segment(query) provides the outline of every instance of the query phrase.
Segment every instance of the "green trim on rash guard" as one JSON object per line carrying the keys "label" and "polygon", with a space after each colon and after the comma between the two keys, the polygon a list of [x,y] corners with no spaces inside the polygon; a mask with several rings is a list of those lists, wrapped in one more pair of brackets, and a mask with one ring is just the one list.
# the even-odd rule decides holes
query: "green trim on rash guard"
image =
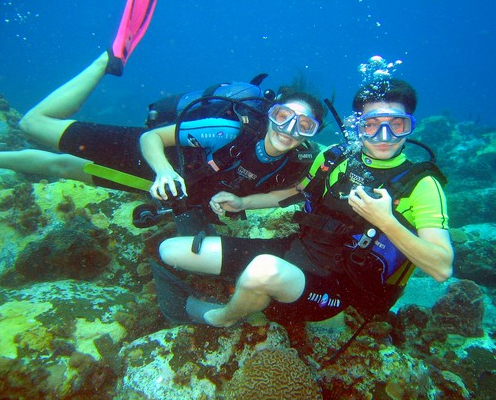
{"label": "green trim on rash guard", "polygon": [[[401,198],[395,210],[400,213],[414,226],[416,230],[423,228],[433,228],[448,229],[448,218],[445,194],[440,183],[435,178],[428,176],[419,181],[412,192],[409,197]],[[379,160],[371,158],[362,153],[362,160],[368,167],[380,169],[387,169],[397,167],[404,163],[407,159],[406,155],[402,153],[390,160]],[[332,182],[335,182],[336,176],[331,176]]]}
{"label": "green trim on rash guard", "polygon": [[408,159],[404,153],[401,153],[397,156],[391,159],[385,160],[380,160],[372,158],[363,153],[362,152],[361,157],[364,164],[369,167],[379,169],[388,169],[397,167],[404,163]]}
{"label": "green trim on rash guard", "polygon": [[[362,153],[361,156],[364,165],[371,168],[386,169],[394,168],[402,164],[407,160],[406,155],[402,153],[390,160],[380,160],[374,159]],[[324,153],[328,150],[328,147],[318,154],[309,170],[310,179],[308,176],[302,181],[302,187],[306,187],[310,180],[315,176],[316,172],[325,161],[325,157]],[[331,171],[330,180],[331,185],[335,183],[340,172],[345,172],[347,168],[348,158]]]}
{"label": "green trim on rash guard", "polygon": [[306,187],[312,178],[313,179],[315,176],[317,171],[320,167],[325,161],[325,157],[324,153],[327,149],[327,148],[323,150],[316,156],[316,157],[310,168],[308,173],[302,181],[299,186],[302,188]]}

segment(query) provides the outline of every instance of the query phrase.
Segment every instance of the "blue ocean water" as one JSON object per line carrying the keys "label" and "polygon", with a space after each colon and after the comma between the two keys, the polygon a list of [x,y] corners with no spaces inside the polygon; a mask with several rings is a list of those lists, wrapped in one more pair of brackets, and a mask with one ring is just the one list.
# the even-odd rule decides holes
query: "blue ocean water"
{"label": "blue ocean water", "polygon": [[[335,96],[335,103],[341,116],[349,114],[351,100],[362,79],[356,68],[377,53],[389,61],[402,60],[393,76],[410,81],[418,91],[420,101],[416,117],[445,113],[459,121],[471,120],[496,127],[494,100],[496,85],[493,75],[496,53],[495,3],[491,0],[467,1],[346,0],[267,1],[255,0],[168,1],[159,0],[153,20],[147,33],[128,63],[123,78],[106,77],[80,113],[79,118],[108,123],[142,125],[146,114],[148,104],[166,94],[198,89],[221,81],[248,80],[260,72],[270,74],[264,85],[270,89],[286,83],[302,72],[321,97]],[[0,92],[23,114],[44,96],[78,72],[109,45],[116,31],[125,1],[108,0],[36,1],[0,0]]]}

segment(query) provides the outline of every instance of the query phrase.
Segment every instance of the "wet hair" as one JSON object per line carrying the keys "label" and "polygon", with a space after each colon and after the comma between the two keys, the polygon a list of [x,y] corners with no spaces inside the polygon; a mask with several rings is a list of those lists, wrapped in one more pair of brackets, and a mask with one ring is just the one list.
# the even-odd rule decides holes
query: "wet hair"
{"label": "wet hair", "polygon": [[325,114],[324,108],[322,104],[316,97],[304,92],[294,91],[287,87],[283,90],[279,89],[279,93],[276,99],[278,103],[288,103],[294,101],[300,101],[304,102],[309,105],[312,111],[314,117],[319,123],[322,128],[323,123],[323,119]]}
{"label": "wet hair", "polygon": [[403,104],[407,113],[412,115],[415,110],[417,105],[417,97],[416,92],[411,85],[404,81],[393,79],[388,81],[376,82],[368,84],[360,88],[353,99],[352,108],[354,112],[362,112],[365,104],[373,102],[394,102]]}

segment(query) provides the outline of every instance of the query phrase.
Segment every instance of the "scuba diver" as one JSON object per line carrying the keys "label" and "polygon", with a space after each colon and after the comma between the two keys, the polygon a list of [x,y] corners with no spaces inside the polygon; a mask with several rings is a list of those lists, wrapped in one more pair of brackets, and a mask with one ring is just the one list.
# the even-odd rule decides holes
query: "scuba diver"
{"label": "scuba diver", "polygon": [[[260,75],[250,83],[223,85],[210,93],[214,96],[201,95],[194,107],[185,106],[179,113],[178,104],[194,97],[187,93],[166,110],[151,106],[148,127],[125,127],[76,121],[70,117],[78,111],[106,74],[121,76],[126,62],[150,23],[156,1],[128,0],[116,37],[110,49],[101,55],[79,74],[56,90],[27,112],[20,122],[20,126],[29,138],[56,151],[29,150],[0,152],[0,167],[26,173],[32,173],[72,179],[108,188],[129,191],[149,191],[158,204],[139,206],[132,217],[137,226],[145,227],[155,224],[161,217],[161,213],[173,212],[180,234],[195,234],[210,227],[204,213],[210,211],[209,200],[218,191],[227,190],[240,196],[290,188],[301,178],[310,165],[311,157],[301,157],[300,150],[308,150],[303,143],[322,128],[323,108],[319,101],[306,93],[285,91],[275,99],[265,95],[258,86],[266,75]],[[175,115],[166,126],[155,119],[158,114],[173,111]],[[236,95],[217,95],[236,90]],[[216,215],[211,213],[211,218],[215,223]]]}
{"label": "scuba diver", "polygon": [[278,206],[304,200],[304,206],[292,219],[301,226],[297,234],[281,239],[251,239],[209,236],[204,238],[198,253],[190,251],[194,237],[175,237],[163,241],[159,247],[162,262],[184,271],[223,277],[236,282],[234,293],[226,304],[220,304],[193,290],[165,268],[161,266],[162,284],[158,294],[162,313],[176,323],[199,323],[228,328],[252,313],[264,310],[280,322],[325,320],[332,317],[352,305],[368,322],[373,316],[388,311],[400,296],[415,266],[441,283],[452,275],[453,250],[450,241],[446,200],[442,186],[447,180],[432,162],[412,163],[402,150],[415,127],[414,113],[417,102],[416,91],[405,81],[393,79],[362,86],[354,98],[352,107],[358,117],[354,127],[359,139],[355,145],[334,145],[323,151],[314,162],[308,175],[289,197],[289,191],[236,198],[230,194],[230,202],[222,202],[224,192],[216,197],[223,210],[215,208],[217,213]]}
{"label": "scuba diver", "polygon": [[[278,95],[267,110],[265,99],[259,109],[237,101],[231,109],[233,118],[229,116],[181,122],[178,129],[178,124],[157,128],[144,133],[140,138],[142,154],[155,173],[155,180],[150,189],[151,196],[161,204],[171,201],[177,227],[181,235],[194,234],[205,230],[209,222],[215,222],[217,217],[210,207],[221,207],[211,201],[212,196],[221,191],[228,191],[242,197],[257,193],[268,193],[274,190],[291,190],[305,174],[318,151],[301,143],[317,134],[322,124],[323,108],[317,99],[305,93],[286,91],[283,95]],[[179,166],[186,166],[190,170],[179,173],[169,160],[171,153],[163,150],[179,144],[182,148],[193,147],[189,152],[189,159],[193,152],[200,150],[200,159],[194,163],[176,162]],[[193,215],[195,208],[200,211]]]}

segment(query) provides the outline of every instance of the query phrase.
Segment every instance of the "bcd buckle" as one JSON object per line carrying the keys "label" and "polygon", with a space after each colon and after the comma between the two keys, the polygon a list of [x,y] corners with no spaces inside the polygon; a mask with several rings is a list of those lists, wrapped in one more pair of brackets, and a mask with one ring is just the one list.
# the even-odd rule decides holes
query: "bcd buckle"
{"label": "bcd buckle", "polygon": [[378,231],[374,228],[369,228],[365,230],[365,231],[358,242],[358,247],[363,248],[365,248],[369,247],[373,240],[376,236]]}

